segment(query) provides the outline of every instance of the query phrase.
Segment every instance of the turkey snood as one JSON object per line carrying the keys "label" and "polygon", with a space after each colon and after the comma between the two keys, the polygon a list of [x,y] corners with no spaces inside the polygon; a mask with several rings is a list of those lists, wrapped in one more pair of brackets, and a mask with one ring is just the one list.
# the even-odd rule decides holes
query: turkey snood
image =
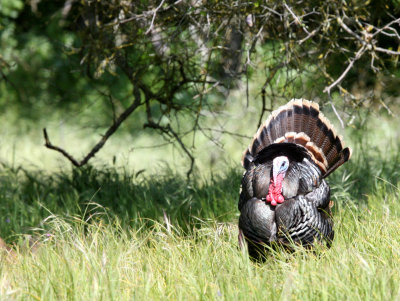
{"label": "turkey snood", "polygon": [[282,194],[282,183],[289,165],[289,159],[285,156],[278,156],[273,161],[273,166],[272,171],[273,175],[271,178],[268,193],[266,200],[271,203],[271,205],[275,206],[279,203],[284,203],[284,198]]}

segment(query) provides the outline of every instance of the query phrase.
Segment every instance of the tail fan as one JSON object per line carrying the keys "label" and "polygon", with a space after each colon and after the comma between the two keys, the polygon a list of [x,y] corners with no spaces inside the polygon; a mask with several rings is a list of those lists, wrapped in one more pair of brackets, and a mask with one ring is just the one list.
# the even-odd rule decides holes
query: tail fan
{"label": "tail fan", "polygon": [[242,160],[242,164],[247,170],[258,154],[264,149],[272,144],[285,143],[293,143],[305,147],[314,163],[318,166],[322,173],[324,178],[351,158],[351,149],[347,147],[343,148],[343,138],[337,134],[333,126],[325,116],[321,113],[317,103],[302,99],[294,99],[285,105],[272,112],[264,124],[260,126],[252,142],[248,148],[244,153]]}

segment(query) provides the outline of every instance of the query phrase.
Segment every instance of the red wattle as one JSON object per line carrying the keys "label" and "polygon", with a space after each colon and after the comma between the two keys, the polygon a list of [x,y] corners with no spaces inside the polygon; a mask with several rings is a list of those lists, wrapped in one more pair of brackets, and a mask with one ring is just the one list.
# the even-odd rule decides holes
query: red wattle
{"label": "red wattle", "polygon": [[279,203],[283,203],[284,202],[284,198],[281,193],[282,193],[282,183],[284,176],[283,174],[279,174],[276,178],[276,182],[275,184],[272,177],[271,179],[267,196],[265,200],[273,206],[275,206]]}

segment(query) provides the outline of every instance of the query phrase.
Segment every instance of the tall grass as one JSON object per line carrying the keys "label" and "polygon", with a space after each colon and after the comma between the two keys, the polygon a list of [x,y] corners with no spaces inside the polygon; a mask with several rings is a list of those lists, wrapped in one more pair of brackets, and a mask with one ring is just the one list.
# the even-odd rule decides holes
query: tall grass
{"label": "tall grass", "polygon": [[106,208],[111,216],[117,216],[124,227],[137,227],[139,220],[146,219],[150,225],[154,221],[162,221],[165,213],[173,223],[179,225],[181,229],[186,230],[198,223],[198,218],[202,220],[231,221],[237,214],[237,202],[240,184],[240,173],[233,169],[227,172],[226,176],[216,175],[206,179],[190,181],[166,167],[163,171],[156,176],[147,178],[125,171],[121,172],[111,168],[96,169],[90,166],[68,172],[61,172],[57,174],[48,174],[38,171],[27,171],[20,167],[15,169],[4,166],[0,171],[0,225],[3,237],[28,231],[30,227],[40,225],[49,214],[76,215],[80,216],[84,219],[93,214],[93,204],[97,204]]}
{"label": "tall grass", "polygon": [[235,224],[206,221],[188,233],[172,223],[153,222],[150,227],[143,221],[138,221],[138,228],[122,227],[119,218],[110,216],[108,210],[97,205],[97,215],[84,219],[77,216],[65,216],[49,215],[44,222],[46,230],[36,229],[38,241],[33,252],[20,243],[14,256],[3,256],[0,265],[0,293],[2,299],[23,300],[144,300],[293,300],[387,300],[400,298],[400,223],[399,188],[382,184],[382,189],[367,200],[368,206],[362,210],[344,203],[336,213],[336,237],[332,248],[311,253],[301,249],[293,254],[282,252],[272,254],[265,264],[254,264],[237,247],[237,229]]}
{"label": "tall grass", "polygon": [[236,167],[208,176],[198,173],[189,181],[172,167],[162,166],[153,176],[123,168],[106,167],[98,165],[52,173],[4,163],[0,168],[0,235],[14,251],[0,251],[0,300],[259,300],[381,300],[400,299],[400,220],[399,141],[387,139],[376,128],[367,127],[362,131],[350,131],[347,136],[355,152],[352,160],[329,177],[334,202],[335,238],[331,249],[319,248],[315,253],[298,248],[295,253],[271,252],[264,265],[250,262],[246,253],[239,250],[237,243],[237,204],[241,173]]}

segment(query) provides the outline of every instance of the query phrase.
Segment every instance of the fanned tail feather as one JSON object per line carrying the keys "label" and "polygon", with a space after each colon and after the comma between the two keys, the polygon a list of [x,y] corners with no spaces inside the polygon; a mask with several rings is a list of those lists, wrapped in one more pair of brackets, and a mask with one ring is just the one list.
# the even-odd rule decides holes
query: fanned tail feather
{"label": "fanned tail feather", "polygon": [[302,146],[306,148],[311,158],[320,169],[325,177],[331,173],[342,164],[349,160],[351,153],[351,149],[343,147],[343,140],[341,136],[338,136],[330,121],[320,112],[318,104],[307,100],[299,99],[293,99],[287,104],[275,110],[258,130],[254,137],[252,142],[243,155],[242,164],[247,170],[249,168],[259,152],[272,144],[281,143],[294,143]]}
{"label": "fanned tail feather", "polygon": [[332,164],[325,174],[324,173],[324,177],[326,177],[330,174],[340,166],[349,160],[352,154],[352,149],[347,147],[340,152],[336,158],[337,158],[336,162]]}

